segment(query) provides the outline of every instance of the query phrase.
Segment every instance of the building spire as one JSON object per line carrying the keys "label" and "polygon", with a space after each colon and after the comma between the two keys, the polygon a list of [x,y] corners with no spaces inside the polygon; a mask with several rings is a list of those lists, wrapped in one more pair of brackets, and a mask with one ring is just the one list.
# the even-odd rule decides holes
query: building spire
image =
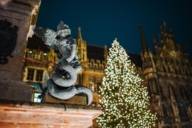
{"label": "building spire", "polygon": [[164,20],[160,26],[160,30],[161,34],[165,34],[165,33],[169,32],[168,29],[167,24]]}
{"label": "building spire", "polygon": [[141,41],[141,47],[143,52],[148,50],[147,41],[146,40],[144,31],[142,26],[139,27]]}
{"label": "building spire", "polygon": [[77,38],[80,39],[82,39],[81,27],[78,27],[78,34]]}

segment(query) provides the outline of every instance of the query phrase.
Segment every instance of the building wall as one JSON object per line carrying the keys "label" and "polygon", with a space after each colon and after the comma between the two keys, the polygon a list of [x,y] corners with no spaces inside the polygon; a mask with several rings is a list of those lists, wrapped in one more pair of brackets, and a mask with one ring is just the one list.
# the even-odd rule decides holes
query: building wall
{"label": "building wall", "polygon": [[[148,86],[149,93],[151,97],[151,106],[153,111],[157,113],[158,119],[158,128],[176,128],[185,127],[187,128],[192,127],[191,116],[192,116],[191,109],[191,105],[192,103],[190,97],[192,94],[192,67],[191,69],[192,62],[181,50],[179,45],[175,42],[173,34],[170,32],[164,23],[161,27],[160,39],[154,39],[155,48],[155,52],[151,52],[147,47],[144,47],[141,54],[143,63],[142,65],[143,69],[143,74],[145,78],[146,85]],[[143,46],[147,46],[143,44],[146,43],[147,42],[142,42]]]}

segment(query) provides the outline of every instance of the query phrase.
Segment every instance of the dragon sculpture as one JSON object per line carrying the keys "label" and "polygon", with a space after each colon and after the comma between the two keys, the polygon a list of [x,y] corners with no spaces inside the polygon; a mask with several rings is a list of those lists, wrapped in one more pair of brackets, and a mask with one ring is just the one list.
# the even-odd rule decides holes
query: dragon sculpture
{"label": "dragon sculpture", "polygon": [[87,99],[87,104],[90,105],[93,99],[92,92],[91,90],[80,85],[75,85],[77,78],[77,74],[81,72],[81,68],[76,52],[76,45],[75,41],[71,36],[71,31],[68,26],[61,21],[59,25],[57,27],[57,31],[56,31],[49,29],[44,29],[43,34],[41,32],[41,36],[46,45],[54,49],[57,54],[58,58],[58,62],[57,62],[55,70],[50,78],[43,86],[43,88],[46,88],[47,92],[52,96],[58,99],[65,100],[67,100],[78,94],[82,93],[86,95],[88,100]]}

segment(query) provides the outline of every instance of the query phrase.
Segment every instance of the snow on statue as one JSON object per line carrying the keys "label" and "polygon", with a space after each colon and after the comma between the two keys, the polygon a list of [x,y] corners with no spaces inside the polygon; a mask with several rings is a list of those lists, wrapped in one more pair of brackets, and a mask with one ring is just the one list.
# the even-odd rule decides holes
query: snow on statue
{"label": "snow on statue", "polygon": [[82,93],[87,95],[88,101],[88,105],[90,105],[93,99],[92,92],[90,89],[77,85],[75,85],[75,83],[77,79],[77,74],[81,72],[81,67],[76,54],[76,45],[74,40],[71,36],[71,31],[67,25],[62,22],[59,22],[61,23],[57,26],[57,30],[56,32],[53,30],[49,29],[43,30],[38,33],[39,36],[42,36],[43,40],[44,40],[46,45],[54,49],[58,56],[59,60],[56,66],[55,72],[53,74],[51,78],[47,81],[46,86],[50,95],[54,97],[62,100],[66,100],[71,98],[77,94]]}
{"label": "snow on statue", "polygon": [[139,76],[136,72],[135,65],[132,63],[123,47],[119,45],[119,41],[118,43],[116,39],[112,44],[112,48],[109,49],[109,54],[107,59],[107,63],[105,71],[105,76],[104,76],[102,84],[100,88],[100,95],[101,99],[100,102],[103,112],[103,114],[97,119],[98,125],[102,128],[150,128],[154,126],[156,118],[155,115],[150,112],[149,107],[149,99],[146,87],[143,87],[141,78]]}

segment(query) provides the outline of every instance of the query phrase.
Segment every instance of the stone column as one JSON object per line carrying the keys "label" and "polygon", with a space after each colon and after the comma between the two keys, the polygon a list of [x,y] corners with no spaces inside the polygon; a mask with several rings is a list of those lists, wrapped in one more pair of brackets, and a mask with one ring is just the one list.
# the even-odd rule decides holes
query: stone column
{"label": "stone column", "polygon": [[[31,24],[34,17],[34,13],[38,12],[38,11],[40,4],[40,0],[19,0],[15,1],[11,0],[2,0],[0,3],[0,26],[6,26],[4,27],[0,27],[0,35],[1,44],[3,39],[3,44],[0,45],[5,47],[0,47],[0,100],[11,101],[29,102],[31,101],[32,93],[32,88],[28,86],[21,82],[22,78],[23,64],[24,51],[26,46],[27,39],[29,34]],[[12,33],[7,30],[13,29],[11,28],[16,28],[13,33]],[[6,38],[13,38],[11,41]],[[14,47],[11,49],[6,47],[10,47],[10,46]],[[5,38],[1,38],[3,36],[5,36]],[[14,46],[14,42],[16,43]],[[7,49],[9,49],[9,53],[8,51]],[[9,43],[9,45],[6,44]],[[5,25],[8,24],[10,25]]]}

